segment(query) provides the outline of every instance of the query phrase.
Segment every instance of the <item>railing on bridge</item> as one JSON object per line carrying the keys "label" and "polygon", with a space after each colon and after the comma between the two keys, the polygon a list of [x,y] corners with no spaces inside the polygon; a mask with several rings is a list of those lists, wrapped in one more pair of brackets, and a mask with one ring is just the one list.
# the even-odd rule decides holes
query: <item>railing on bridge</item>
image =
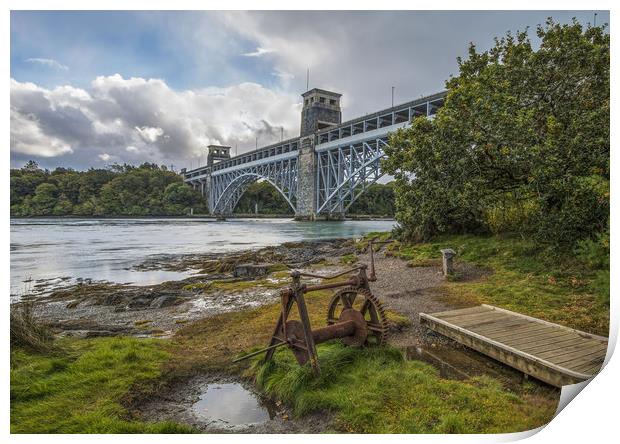
{"label": "railing on bridge", "polygon": [[383,129],[398,124],[405,124],[412,121],[413,118],[420,116],[433,116],[436,112],[438,108],[442,106],[446,93],[442,92],[434,95],[425,97],[412,101],[368,115],[345,122],[337,126],[318,132],[316,143],[322,144],[379,129]]}

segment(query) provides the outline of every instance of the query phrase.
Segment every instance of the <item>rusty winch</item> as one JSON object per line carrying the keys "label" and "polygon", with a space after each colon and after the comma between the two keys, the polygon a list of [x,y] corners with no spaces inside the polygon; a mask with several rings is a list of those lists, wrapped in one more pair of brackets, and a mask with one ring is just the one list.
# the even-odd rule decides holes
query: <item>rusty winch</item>
{"label": "rusty winch", "polygon": [[[303,365],[309,361],[315,374],[320,373],[316,349],[317,344],[333,339],[340,338],[345,345],[358,347],[373,343],[380,345],[384,343],[387,330],[387,319],[381,302],[370,291],[369,282],[377,281],[374,264],[373,245],[390,242],[373,242],[369,241],[370,258],[370,273],[366,274],[367,264],[361,264],[331,276],[324,276],[294,270],[291,274],[292,282],[290,287],[281,290],[281,312],[269,345],[265,348],[236,359],[235,362],[266,352],[264,361],[271,360],[276,348],[286,346],[293,352],[299,364]],[[327,310],[327,326],[312,330],[304,295],[314,291],[341,288],[334,293]],[[316,285],[307,285],[300,280],[304,277],[331,280],[349,275],[347,280]],[[294,304],[297,306],[299,320],[288,319]]]}

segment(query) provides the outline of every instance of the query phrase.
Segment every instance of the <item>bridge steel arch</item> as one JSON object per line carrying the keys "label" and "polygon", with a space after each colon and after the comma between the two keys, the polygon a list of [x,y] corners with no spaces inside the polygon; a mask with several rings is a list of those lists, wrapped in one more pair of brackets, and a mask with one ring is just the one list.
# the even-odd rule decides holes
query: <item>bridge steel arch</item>
{"label": "bridge steel arch", "polygon": [[297,178],[297,157],[290,157],[285,159],[273,160],[252,165],[240,169],[224,170],[218,174],[212,175],[208,199],[211,214],[232,214],[238,202],[250,183],[263,178],[276,188],[295,212],[296,208]]}

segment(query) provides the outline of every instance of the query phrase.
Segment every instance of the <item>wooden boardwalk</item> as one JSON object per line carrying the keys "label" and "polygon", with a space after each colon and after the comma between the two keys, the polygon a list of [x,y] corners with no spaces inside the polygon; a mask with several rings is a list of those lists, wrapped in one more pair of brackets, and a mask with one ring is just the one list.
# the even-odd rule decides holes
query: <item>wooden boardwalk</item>
{"label": "wooden boardwalk", "polygon": [[420,313],[420,320],[422,324],[439,333],[536,378],[558,387],[583,381],[592,377],[600,370],[606,355],[608,339],[489,305],[483,305],[475,307],[430,314]]}

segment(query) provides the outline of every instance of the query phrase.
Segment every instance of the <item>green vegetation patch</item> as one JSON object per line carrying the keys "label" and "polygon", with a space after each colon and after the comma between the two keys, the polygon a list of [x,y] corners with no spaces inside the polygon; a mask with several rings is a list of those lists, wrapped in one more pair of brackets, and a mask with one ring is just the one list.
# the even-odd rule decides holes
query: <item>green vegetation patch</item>
{"label": "green vegetation patch", "polygon": [[607,335],[609,330],[609,272],[608,263],[609,253],[593,247],[591,242],[582,243],[581,252],[573,254],[565,253],[558,254],[543,247],[534,241],[514,236],[491,236],[457,235],[440,237],[431,242],[411,245],[401,245],[395,254],[411,263],[423,263],[440,257],[440,248],[453,248],[457,253],[456,261],[473,263],[488,270],[488,274],[479,279],[450,282],[445,285],[446,297],[454,304],[472,304],[486,303],[594,333]]}
{"label": "green vegetation patch", "polygon": [[357,263],[360,259],[354,254],[348,254],[340,257],[340,263],[344,265],[349,265]]}
{"label": "green vegetation patch", "polygon": [[504,390],[498,382],[489,378],[477,378],[464,382],[439,378],[436,368],[418,361],[405,361],[400,350],[389,347],[351,348],[337,342],[320,345],[318,349],[322,373],[320,378],[314,378],[308,365],[300,368],[289,351],[276,352],[274,362],[263,364],[257,360],[252,370],[262,391],[291,405],[296,416],[316,411],[331,411],[335,413],[334,424],[339,431],[361,433],[493,433],[522,431],[538,427],[550,421],[556,409],[555,401],[526,395],[521,397]]}
{"label": "green vegetation patch", "polygon": [[10,395],[11,399],[11,433],[187,433],[192,431],[189,427],[167,422],[145,423],[131,420],[121,401],[127,396],[131,389],[136,390],[138,385],[147,384],[159,377],[161,364],[169,356],[160,341],[120,338],[100,338],[87,340],[67,339],[60,341],[53,353],[39,354],[15,348],[11,351]]}

